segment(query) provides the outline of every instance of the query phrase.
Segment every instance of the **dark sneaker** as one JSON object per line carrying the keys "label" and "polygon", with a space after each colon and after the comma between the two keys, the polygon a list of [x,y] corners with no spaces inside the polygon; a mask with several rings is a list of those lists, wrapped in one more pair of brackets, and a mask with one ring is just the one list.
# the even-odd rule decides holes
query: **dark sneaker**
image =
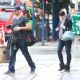
{"label": "dark sneaker", "polygon": [[59,67],[61,68],[57,71],[61,71],[65,69],[64,67]]}
{"label": "dark sneaker", "polygon": [[14,74],[15,72],[8,71],[4,73],[7,75],[10,74]]}
{"label": "dark sneaker", "polygon": [[36,67],[30,69],[32,70],[30,71],[31,73],[35,72]]}
{"label": "dark sneaker", "polygon": [[60,65],[60,69],[57,71],[61,71],[65,69],[65,65],[63,64],[62,66],[60,63],[59,67]]}
{"label": "dark sneaker", "polygon": [[70,66],[66,65],[65,66],[65,71],[70,72]]}

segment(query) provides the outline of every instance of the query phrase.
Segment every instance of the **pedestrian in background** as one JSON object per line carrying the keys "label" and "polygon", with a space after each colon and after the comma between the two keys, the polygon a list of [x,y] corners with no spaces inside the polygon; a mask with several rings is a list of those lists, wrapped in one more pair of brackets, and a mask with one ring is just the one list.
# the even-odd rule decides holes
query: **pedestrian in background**
{"label": "pedestrian in background", "polygon": [[[29,26],[28,21],[27,17],[26,17],[22,14],[20,6],[16,6],[14,10],[15,15],[13,19],[13,26],[14,32],[17,36],[17,42],[13,45],[12,43],[11,46],[11,55],[9,65],[8,70],[5,74],[15,73],[15,66],[16,58],[16,54],[19,48],[22,52],[22,53],[27,61],[31,69],[31,72],[34,72],[36,67],[32,59],[31,58],[30,54],[29,54],[26,42],[24,38],[24,34],[23,36],[25,30],[29,30],[30,28],[30,24]],[[16,45],[16,50],[14,46]],[[23,65],[22,63],[21,65]]]}
{"label": "pedestrian in background", "polygon": [[[72,29],[72,23],[71,19],[67,18],[67,13],[66,9],[62,9],[59,13],[59,17],[60,21],[59,22],[58,28],[56,28],[56,31],[59,31],[59,37],[58,50],[58,56],[60,63],[60,67],[59,71],[61,71],[65,69],[66,71],[70,71],[71,55],[71,49],[72,41],[71,40],[63,41],[62,36],[64,32],[68,30],[69,31],[73,30]],[[64,62],[62,52],[64,46],[65,46],[67,58],[66,65]]]}

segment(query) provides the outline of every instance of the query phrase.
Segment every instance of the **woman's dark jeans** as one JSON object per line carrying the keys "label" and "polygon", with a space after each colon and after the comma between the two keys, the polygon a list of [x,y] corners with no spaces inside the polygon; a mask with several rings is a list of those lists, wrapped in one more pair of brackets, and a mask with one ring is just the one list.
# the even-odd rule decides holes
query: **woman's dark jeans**
{"label": "woman's dark jeans", "polygon": [[64,66],[64,64],[62,52],[64,46],[65,46],[67,58],[67,62],[66,65],[70,66],[71,58],[71,49],[72,41],[70,40],[63,42],[65,41],[59,40],[58,47],[58,55],[60,63],[60,66]]}

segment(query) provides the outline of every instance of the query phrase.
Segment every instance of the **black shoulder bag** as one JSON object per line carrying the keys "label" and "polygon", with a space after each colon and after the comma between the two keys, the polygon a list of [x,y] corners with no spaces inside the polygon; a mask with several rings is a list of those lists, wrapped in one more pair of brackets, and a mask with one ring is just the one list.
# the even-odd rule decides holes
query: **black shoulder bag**
{"label": "black shoulder bag", "polygon": [[35,37],[33,36],[32,31],[33,30],[26,30],[24,33],[24,35],[27,46],[31,46],[35,44],[37,41]]}

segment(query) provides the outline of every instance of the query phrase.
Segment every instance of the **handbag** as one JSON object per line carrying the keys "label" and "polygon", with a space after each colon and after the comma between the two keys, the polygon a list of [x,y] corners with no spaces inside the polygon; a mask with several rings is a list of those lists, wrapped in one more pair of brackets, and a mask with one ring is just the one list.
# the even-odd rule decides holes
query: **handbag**
{"label": "handbag", "polygon": [[63,35],[62,34],[62,39],[63,41],[74,40],[74,33],[73,35],[72,31],[65,31]]}
{"label": "handbag", "polygon": [[25,30],[25,39],[27,46],[31,46],[35,44],[37,41],[37,40],[33,35],[31,30],[27,30],[26,32]]}

